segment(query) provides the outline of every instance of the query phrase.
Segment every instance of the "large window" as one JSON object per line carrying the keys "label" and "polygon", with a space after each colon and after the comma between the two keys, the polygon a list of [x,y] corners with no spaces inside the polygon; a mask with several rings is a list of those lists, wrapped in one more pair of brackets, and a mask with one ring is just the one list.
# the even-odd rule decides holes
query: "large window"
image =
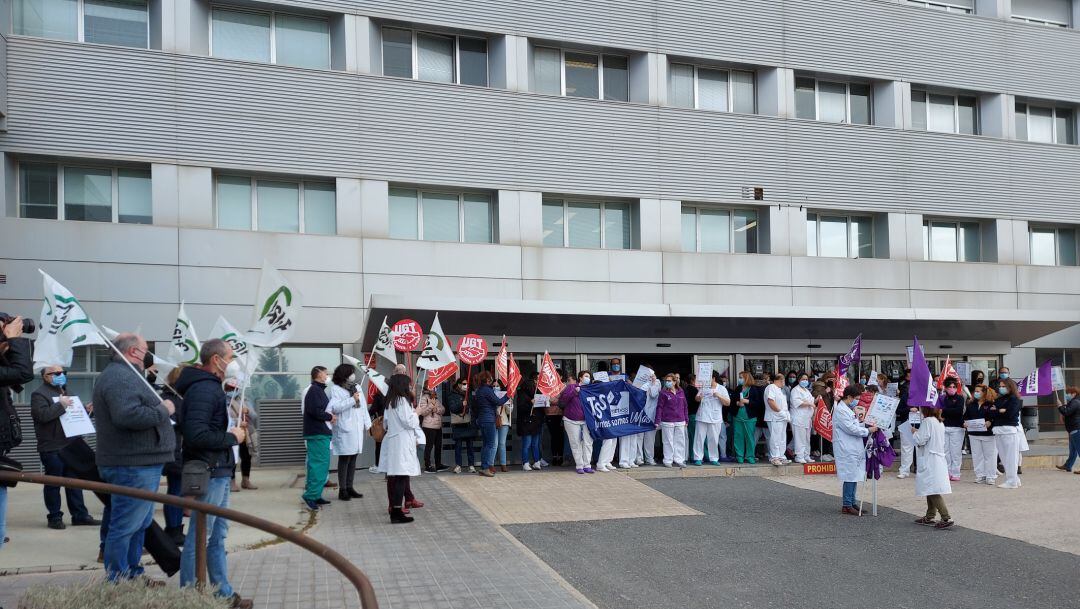
{"label": "large window", "polygon": [[868,84],[824,81],[808,77],[796,77],[796,116],[800,118],[838,123],[871,124],[871,99],[870,88]]}
{"label": "large window", "polygon": [[633,245],[634,209],[630,203],[620,202],[600,202],[545,198],[542,205],[543,245],[551,247],[594,248],[617,249],[632,249]]}
{"label": "large window", "polygon": [[938,10],[955,13],[970,14],[974,12],[974,8],[975,0],[907,0],[907,4]]}
{"label": "large window", "polygon": [[755,113],[754,73],[747,71],[708,68],[686,64],[672,63],[669,69],[669,101],[674,106],[746,113]]}
{"label": "large window", "polygon": [[151,224],[152,218],[151,175],[149,169],[53,164],[55,163],[23,162],[19,164],[19,212],[21,217],[32,218]]}
{"label": "large window", "polygon": [[1075,228],[1031,227],[1030,232],[1030,250],[1031,264],[1049,266],[1078,266],[1077,234]]}
{"label": "large window", "polygon": [[487,39],[422,32],[399,28],[385,27],[382,31],[383,53],[383,75],[431,81],[481,86],[488,86]]}
{"label": "large window", "polygon": [[314,366],[324,366],[331,369],[341,362],[341,348],[334,346],[286,346],[256,350],[258,360],[251,384],[247,391],[247,395],[254,402],[265,399],[298,399],[302,390],[310,384],[310,373]]}
{"label": "large window", "polygon": [[1012,20],[1046,26],[1064,28],[1069,27],[1071,22],[1072,0],[1012,0],[1011,6],[1012,10]]}
{"label": "large window", "polygon": [[731,209],[691,206],[683,205],[682,210],[682,251],[692,252],[758,253],[758,211],[748,209]]}
{"label": "large window", "polygon": [[1015,108],[1016,139],[1038,142],[1076,145],[1076,136],[1075,114],[1073,109],[1048,106],[1040,106],[1017,101]]}
{"label": "large window", "polygon": [[230,175],[218,175],[215,180],[216,226],[223,229],[254,230],[273,232],[299,232],[311,234],[336,234],[336,191],[334,183],[313,181],[298,181]]}
{"label": "large window", "polygon": [[912,90],[911,96],[912,120],[914,129],[946,133],[978,134],[977,98],[970,96],[932,93],[924,90]]}
{"label": "large window", "polygon": [[925,220],[923,226],[924,260],[955,262],[981,262],[981,228],[979,224],[974,222],[966,222]]}
{"label": "large window", "polygon": [[330,69],[330,39],[328,19],[324,18],[285,13],[252,11],[229,8],[213,8],[211,23],[211,55],[215,57],[263,62],[310,68]]}
{"label": "large window", "polygon": [[541,93],[587,98],[622,101],[629,101],[629,75],[628,58],[624,56],[583,52],[543,47],[536,47],[533,54],[534,90]]}
{"label": "large window", "polygon": [[492,198],[489,194],[436,191],[404,188],[390,188],[389,193],[389,234],[391,238],[474,243],[493,243],[493,211]]}
{"label": "large window", "polygon": [[144,48],[148,47],[149,28],[147,0],[13,0],[13,30],[16,34],[66,40]]}
{"label": "large window", "polygon": [[873,226],[873,218],[869,216],[844,216],[810,213],[807,217],[807,248],[809,256],[861,258],[870,258],[874,256]]}

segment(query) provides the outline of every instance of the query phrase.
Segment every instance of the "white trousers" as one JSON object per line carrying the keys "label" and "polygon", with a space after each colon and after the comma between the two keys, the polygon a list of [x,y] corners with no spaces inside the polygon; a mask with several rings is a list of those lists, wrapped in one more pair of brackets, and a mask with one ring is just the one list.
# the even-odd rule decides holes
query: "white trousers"
{"label": "white trousers", "polygon": [[564,418],[563,423],[565,432],[568,438],[572,454],[575,461],[576,469],[582,469],[591,467],[592,450],[593,440],[586,427],[584,421],[572,421]]}
{"label": "white trousers", "polygon": [[648,464],[655,464],[655,459],[654,455],[655,449],[655,438],[658,431],[654,429],[643,433],[641,439],[644,462]]}
{"label": "white trousers", "polygon": [[640,458],[642,440],[644,435],[642,433],[625,436],[619,438],[619,467],[628,468]]}
{"label": "white trousers", "polygon": [[661,426],[663,453],[663,461],[665,465],[678,464],[685,464],[687,443],[686,430],[686,422],[680,422],[670,423],[666,422],[661,422]]}
{"label": "white trousers", "polygon": [[618,440],[616,439],[604,439],[599,452],[597,467],[606,466],[612,466],[612,462],[615,454]]}
{"label": "white trousers", "polygon": [[810,453],[810,426],[803,427],[792,425],[792,429],[794,446],[794,451],[796,459],[805,461],[809,459]]}
{"label": "white trousers", "polygon": [[945,427],[945,440],[946,456],[949,476],[954,477],[959,477],[960,475],[962,460],[962,451],[965,429],[961,427]]}
{"label": "white trousers", "polygon": [[1003,464],[1005,481],[1003,483],[1007,485],[1019,486],[1021,483],[1017,470],[1019,465],[1020,451],[1020,441],[1017,433],[1011,434],[994,435],[997,451]]}
{"label": "white trousers", "polygon": [[723,422],[712,423],[696,421],[693,445],[693,459],[700,462],[703,458],[703,450],[707,441],[707,446],[709,458],[715,463],[722,454],[721,443],[721,435],[723,435]]}
{"label": "white trousers", "polygon": [[985,479],[993,482],[997,477],[998,473],[996,465],[998,453],[996,441],[994,436],[978,436],[969,434],[968,437],[971,443],[972,458],[976,476],[977,479]]}
{"label": "white trousers", "polygon": [[901,432],[901,456],[899,469],[899,473],[904,474],[910,474],[912,469],[914,457],[914,452],[915,446],[912,440],[908,440],[908,436]]}
{"label": "white trousers", "polygon": [[768,456],[770,460],[779,459],[783,459],[787,442],[786,432],[788,424],[788,421],[769,421],[767,424],[769,433],[768,442]]}

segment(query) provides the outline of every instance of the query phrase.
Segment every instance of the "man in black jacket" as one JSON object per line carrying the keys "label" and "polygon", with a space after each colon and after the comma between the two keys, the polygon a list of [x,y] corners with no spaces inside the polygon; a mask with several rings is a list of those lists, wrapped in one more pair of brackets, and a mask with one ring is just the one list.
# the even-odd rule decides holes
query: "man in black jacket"
{"label": "man in black jacket", "polygon": [[[0,322],[0,397],[0,457],[6,469],[20,466],[16,461],[3,457],[21,442],[21,426],[12,402],[11,387],[21,391],[21,384],[33,381],[33,374],[29,340],[22,337],[23,321],[21,317],[10,318],[5,314],[0,314],[0,319],[8,319],[6,323]],[[0,548],[6,541],[5,533],[6,527],[7,487],[0,484]]]}
{"label": "man in black jacket", "polygon": [[328,379],[327,369],[322,366],[315,366],[311,372],[312,384],[304,395],[303,414],[303,436],[306,447],[306,483],[302,499],[309,509],[318,510],[320,506],[331,503],[321,497],[329,472],[330,448],[332,425],[337,418],[328,410],[329,399],[326,393],[326,383]]}
{"label": "man in black jacket", "polygon": [[[180,420],[183,442],[182,452],[185,467],[194,462],[204,463],[210,470],[211,479],[206,493],[195,499],[221,507],[228,507],[231,484],[236,462],[234,447],[245,440],[245,431],[238,423],[229,420],[227,401],[221,384],[226,376],[240,376],[231,345],[220,339],[212,339],[203,343],[200,353],[201,366],[183,369],[175,387],[183,397],[184,408]],[[252,602],[235,594],[228,581],[225,549],[228,521],[209,514],[207,521],[209,536],[207,543],[207,564],[210,583],[217,588],[216,595],[232,600],[232,607],[252,607]],[[195,583],[196,526],[189,526],[181,559],[180,586],[189,586]]]}
{"label": "man in black jacket", "polygon": [[[41,373],[42,383],[31,395],[30,405],[37,443],[37,449],[46,475],[75,477],[67,471],[59,452],[74,440],[66,436],[60,418],[72,404],[72,398],[66,394],[66,375],[62,366],[55,365],[44,368]],[[102,524],[90,515],[85,505],[82,490],[75,488],[66,488],[65,493],[74,526],[94,526]],[[61,530],[65,528],[61,506],[60,486],[45,486],[43,492],[45,505],[48,511],[47,522],[49,528]],[[88,412],[93,407],[88,405]]]}

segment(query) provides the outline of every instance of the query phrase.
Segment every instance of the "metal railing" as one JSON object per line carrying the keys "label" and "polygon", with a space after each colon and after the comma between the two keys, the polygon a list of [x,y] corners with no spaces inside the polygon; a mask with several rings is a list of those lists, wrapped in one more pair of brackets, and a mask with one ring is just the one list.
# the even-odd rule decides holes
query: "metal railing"
{"label": "metal railing", "polygon": [[61,486],[114,495],[122,495],[190,510],[194,515],[196,530],[196,579],[200,587],[205,586],[207,578],[206,532],[206,518],[208,514],[252,527],[304,548],[332,565],[355,587],[363,609],[378,609],[378,602],[370,581],[364,573],[340,553],[304,534],[287,527],[240,511],[216,506],[189,498],[169,495],[134,488],[72,478],[29,473],[0,472],[0,481],[23,482],[51,486]]}

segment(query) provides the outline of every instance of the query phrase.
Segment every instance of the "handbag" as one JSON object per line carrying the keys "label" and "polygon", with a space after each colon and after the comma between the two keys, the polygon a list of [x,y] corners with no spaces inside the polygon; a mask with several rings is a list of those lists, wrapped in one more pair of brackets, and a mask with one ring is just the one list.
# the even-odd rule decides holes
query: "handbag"
{"label": "handbag", "polygon": [[181,474],[181,496],[200,496],[206,494],[209,487],[211,470],[207,462],[200,460],[190,460],[184,462]]}
{"label": "handbag", "polygon": [[[4,456],[0,456],[0,472],[19,473],[23,472],[23,467],[21,463],[9,457]],[[9,482],[5,481],[0,483],[0,487],[13,488],[17,485],[17,482]]]}
{"label": "handbag", "polygon": [[[7,452],[17,447],[21,444],[23,437],[20,420],[17,410],[8,402],[0,412],[0,452]],[[8,391],[8,388],[0,388],[0,391]]]}
{"label": "handbag", "polygon": [[384,422],[384,417],[381,415],[374,418],[368,434],[373,438],[375,442],[382,442],[382,441],[386,434],[386,430]]}
{"label": "handbag", "polygon": [[171,535],[165,532],[163,528],[155,521],[151,521],[150,525],[146,530],[144,536],[144,547],[162,571],[171,577],[180,570],[181,552],[175,543]]}

